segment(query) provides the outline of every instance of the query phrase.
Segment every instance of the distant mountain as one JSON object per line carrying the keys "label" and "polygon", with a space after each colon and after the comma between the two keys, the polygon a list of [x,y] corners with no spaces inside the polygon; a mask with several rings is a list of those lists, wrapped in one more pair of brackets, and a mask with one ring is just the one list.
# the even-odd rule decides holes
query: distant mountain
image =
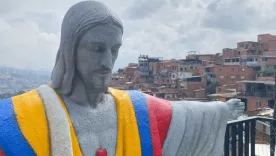
{"label": "distant mountain", "polygon": [[45,84],[50,82],[50,77],[51,73],[46,71],[40,71],[28,69],[21,69],[9,67],[1,67],[0,65],[0,100],[2,96],[6,98],[7,95],[12,95],[29,90],[35,88],[36,88],[42,84]]}

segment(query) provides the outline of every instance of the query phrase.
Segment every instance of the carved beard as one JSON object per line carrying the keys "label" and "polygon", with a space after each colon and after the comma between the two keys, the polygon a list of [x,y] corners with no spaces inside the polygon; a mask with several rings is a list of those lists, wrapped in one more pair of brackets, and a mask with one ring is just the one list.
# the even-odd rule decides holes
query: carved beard
{"label": "carved beard", "polygon": [[90,90],[90,92],[97,93],[107,93],[108,91],[109,83],[111,78],[111,74],[108,76],[95,75],[93,74],[92,78],[88,80],[85,80],[83,79],[86,86],[90,88],[86,88]]}

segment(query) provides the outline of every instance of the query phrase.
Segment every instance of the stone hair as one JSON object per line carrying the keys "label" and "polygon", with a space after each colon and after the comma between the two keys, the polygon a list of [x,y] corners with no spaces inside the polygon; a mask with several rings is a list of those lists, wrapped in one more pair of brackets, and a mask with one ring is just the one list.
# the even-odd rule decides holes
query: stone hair
{"label": "stone hair", "polygon": [[86,32],[90,29],[100,24],[107,24],[111,23],[116,25],[120,27],[123,32],[123,27],[122,23],[118,17],[105,5],[99,2],[93,1],[84,1],[76,4],[71,7],[67,12],[63,20],[61,28],[61,36],[60,45],[57,53],[55,65],[53,69],[51,78],[52,82],[52,86],[59,94],[67,95],[71,93],[71,91],[75,74],[75,53],[80,39],[83,35]]}

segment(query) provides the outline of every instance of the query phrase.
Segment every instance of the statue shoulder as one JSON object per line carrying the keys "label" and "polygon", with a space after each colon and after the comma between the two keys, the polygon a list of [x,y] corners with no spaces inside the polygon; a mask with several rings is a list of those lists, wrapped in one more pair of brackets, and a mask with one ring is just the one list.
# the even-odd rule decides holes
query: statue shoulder
{"label": "statue shoulder", "polygon": [[42,101],[36,89],[30,91],[23,94],[19,95],[0,101],[0,147],[5,152],[4,155],[15,155],[20,153],[20,155],[35,155],[36,152],[41,153],[45,152],[48,145],[48,133],[47,122],[43,105]]}

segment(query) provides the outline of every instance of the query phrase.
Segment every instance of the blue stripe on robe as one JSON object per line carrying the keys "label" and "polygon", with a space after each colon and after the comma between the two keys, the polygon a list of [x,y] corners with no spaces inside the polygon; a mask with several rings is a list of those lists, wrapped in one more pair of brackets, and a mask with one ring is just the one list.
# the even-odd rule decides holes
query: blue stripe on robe
{"label": "blue stripe on robe", "polygon": [[137,123],[139,131],[140,139],[141,144],[142,156],[152,156],[153,154],[153,149],[151,137],[150,127],[148,110],[146,97],[144,94],[137,91],[131,90],[132,91],[127,91],[131,99],[135,112]]}
{"label": "blue stripe on robe", "polygon": [[6,156],[37,156],[23,135],[18,125],[11,98],[3,100],[0,100],[0,147]]}

